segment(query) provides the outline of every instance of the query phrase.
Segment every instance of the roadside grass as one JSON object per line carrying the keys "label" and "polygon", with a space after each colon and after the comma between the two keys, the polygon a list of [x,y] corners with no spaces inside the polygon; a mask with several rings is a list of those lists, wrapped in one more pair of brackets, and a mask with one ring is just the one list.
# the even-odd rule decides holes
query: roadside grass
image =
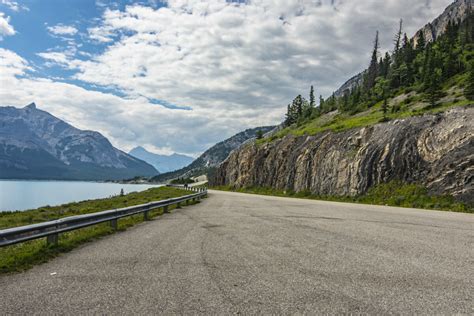
{"label": "roadside grass", "polygon": [[207,188],[208,186],[208,182],[207,181],[205,183],[195,186],[192,187],[196,188]]}
{"label": "roadside grass", "polygon": [[[0,213],[0,229],[25,225],[52,220],[74,215],[85,214],[106,210],[141,204],[190,194],[190,192],[170,187],[159,187],[140,192],[135,192],[125,195],[105,199],[91,200],[51,207],[44,207],[32,210]],[[59,245],[47,245],[44,238],[0,248],[0,274],[24,271],[38,264],[46,262],[61,254],[69,251],[85,243],[116,232],[111,227],[108,222],[65,233],[59,235]],[[117,231],[122,231],[143,221],[143,213],[119,219]],[[149,214],[149,218],[152,219],[163,214],[163,208],[153,210]],[[169,212],[177,207],[174,205],[169,207]],[[189,205],[200,203],[189,201]]]}
{"label": "roadside grass", "polygon": [[233,188],[229,186],[215,186],[210,188],[216,190],[277,196],[331,201],[392,206],[423,209],[448,211],[470,213],[474,213],[474,205],[469,205],[456,201],[452,196],[446,195],[429,195],[425,187],[415,184],[406,184],[397,181],[381,184],[368,190],[366,194],[355,196],[321,196],[315,195],[308,191],[297,192],[280,190],[264,187]]}

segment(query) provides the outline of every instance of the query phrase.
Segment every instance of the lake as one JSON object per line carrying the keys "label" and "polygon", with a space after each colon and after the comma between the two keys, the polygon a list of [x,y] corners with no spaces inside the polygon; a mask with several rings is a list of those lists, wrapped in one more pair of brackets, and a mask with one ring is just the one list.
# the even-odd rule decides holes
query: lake
{"label": "lake", "polygon": [[94,182],[66,181],[49,181],[19,180],[0,180],[0,212],[4,211],[25,210],[48,205],[56,205],[90,199],[106,198],[107,197],[120,194],[121,188],[126,193],[145,190],[152,187],[157,187],[162,185],[132,184],[104,183]]}

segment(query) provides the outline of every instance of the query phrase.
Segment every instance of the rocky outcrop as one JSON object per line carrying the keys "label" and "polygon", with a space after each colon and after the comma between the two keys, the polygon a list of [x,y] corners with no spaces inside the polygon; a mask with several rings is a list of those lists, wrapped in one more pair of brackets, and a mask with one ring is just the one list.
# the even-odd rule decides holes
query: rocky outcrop
{"label": "rocky outcrop", "polygon": [[393,180],[398,180],[408,183],[418,183],[427,187],[432,194],[451,194],[467,202],[474,202],[474,107],[453,109],[437,115],[427,115],[396,120],[363,128],[357,128],[337,133],[328,131],[312,136],[288,136],[263,145],[248,144],[233,152],[220,166],[211,181],[211,185],[229,185],[235,187],[261,186],[284,190],[307,191],[317,195],[355,195],[364,193],[372,186]]}
{"label": "rocky outcrop", "polygon": [[430,23],[426,24],[423,28],[418,31],[414,37],[415,43],[416,43],[421,33],[423,33],[425,40],[430,42],[436,40],[438,36],[439,36],[445,32],[449,22],[455,22],[455,23],[463,21],[472,10],[474,4],[474,0],[457,0],[447,7],[443,13]]}

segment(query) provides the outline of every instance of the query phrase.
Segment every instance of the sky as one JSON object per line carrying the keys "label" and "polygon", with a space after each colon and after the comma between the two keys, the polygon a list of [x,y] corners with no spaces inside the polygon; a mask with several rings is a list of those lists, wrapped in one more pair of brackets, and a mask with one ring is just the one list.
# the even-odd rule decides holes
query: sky
{"label": "sky", "polygon": [[244,1],[216,0],[167,0],[120,1],[100,0],[0,0],[0,106],[22,107],[32,102],[43,109],[79,128],[99,131],[124,152],[140,145],[156,153],[169,154],[174,152],[196,156],[218,142],[248,128],[281,123],[288,104],[298,93],[306,97],[312,84],[317,95],[328,96],[349,78],[367,67],[376,30],[380,32],[381,52],[390,50],[400,19],[404,20],[404,31],[411,37],[417,30],[443,12],[452,0],[251,0]]}

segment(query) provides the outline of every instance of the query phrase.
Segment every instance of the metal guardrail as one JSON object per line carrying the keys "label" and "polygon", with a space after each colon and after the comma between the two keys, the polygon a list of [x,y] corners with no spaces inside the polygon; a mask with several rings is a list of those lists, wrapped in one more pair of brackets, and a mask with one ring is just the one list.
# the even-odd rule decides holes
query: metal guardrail
{"label": "metal guardrail", "polygon": [[187,203],[191,200],[198,200],[207,195],[207,188],[188,188],[180,187],[186,190],[194,192],[194,193],[181,197],[158,201],[145,204],[87,214],[67,217],[56,220],[35,224],[23,226],[0,230],[0,247],[7,246],[27,241],[47,237],[47,244],[57,244],[58,240],[59,234],[70,231],[102,223],[109,222],[113,229],[117,229],[118,225],[118,219],[125,217],[143,213],[145,220],[149,220],[149,211],[162,207],[166,214],[168,211],[168,207],[175,204],[179,205],[184,202]]}

